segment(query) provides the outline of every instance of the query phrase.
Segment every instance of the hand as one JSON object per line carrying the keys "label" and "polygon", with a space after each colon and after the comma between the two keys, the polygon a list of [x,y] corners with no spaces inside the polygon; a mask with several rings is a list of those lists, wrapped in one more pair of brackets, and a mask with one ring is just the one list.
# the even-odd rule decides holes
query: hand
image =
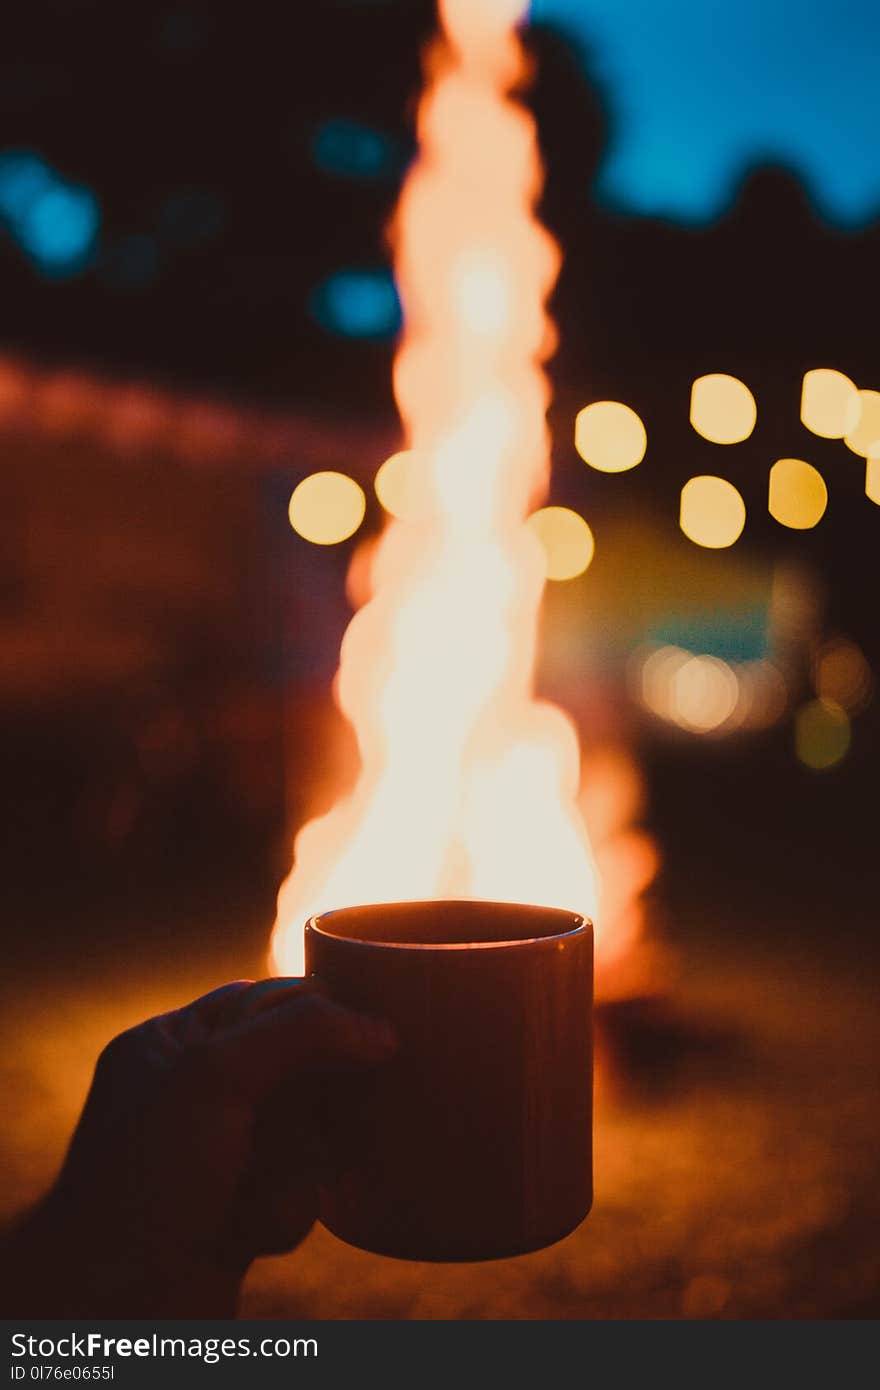
{"label": "hand", "polygon": [[358,1069],[382,1063],[396,1046],[388,1024],[352,1012],[328,1000],[313,980],[274,980],[228,984],[179,1010],[149,1020],[115,1038],[104,1051],[62,1171],[52,1192],[7,1246],[13,1310],[29,1316],[230,1316],[234,1310],[241,1279],[255,1256],[291,1249],[305,1237],[317,1217],[319,1173],[332,1158],[326,1151],[323,1119],[332,1109],[337,1085]]}

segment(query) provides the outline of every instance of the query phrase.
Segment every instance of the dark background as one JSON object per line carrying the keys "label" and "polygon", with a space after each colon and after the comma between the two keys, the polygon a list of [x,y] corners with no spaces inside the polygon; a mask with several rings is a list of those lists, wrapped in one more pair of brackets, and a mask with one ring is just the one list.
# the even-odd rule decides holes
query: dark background
{"label": "dark background", "polygon": [[[341,305],[321,292],[339,274],[389,272],[384,228],[412,150],[420,48],[433,24],[429,3],[344,4],[234,7],[67,3],[11,9],[0,81],[0,144],[8,159],[41,163],[57,183],[93,198],[97,228],[77,253],[76,218],[58,211],[40,240],[9,212],[22,188],[0,161],[0,194],[8,208],[0,249],[5,532],[0,604],[6,636],[10,874],[23,869],[28,894],[49,834],[56,854],[73,849],[75,881],[98,846],[82,842],[77,819],[97,821],[85,835],[134,853],[187,803],[185,859],[213,858],[219,833],[262,848],[287,825],[275,738],[290,684],[322,686],[330,677],[346,615],[341,579],[350,547],[315,556],[287,530],[285,502],[295,481],[318,466],[338,467],[366,481],[397,438],[390,379],[396,309],[341,288]],[[796,176],[781,166],[754,167],[737,185],[727,215],[701,226],[624,215],[601,205],[592,192],[617,119],[614,91],[595,83],[583,38],[536,26],[527,41],[538,62],[530,91],[548,172],[541,213],[563,244],[566,259],[552,307],[562,333],[553,375],[554,499],[586,511],[602,548],[602,517],[646,516],[670,560],[689,547],[676,530],[678,489],[693,472],[720,471],[742,490],[750,520],[738,548],[759,566],[792,559],[818,579],[825,630],[851,635],[875,663],[876,512],[863,495],[863,463],[839,442],[809,437],[797,421],[801,376],[813,365],[834,365],[863,386],[876,380],[878,222],[838,229],[817,215]],[[754,866],[780,818],[806,884],[817,857],[803,854],[797,815],[844,841],[832,853],[835,894],[859,902],[872,818],[843,810],[872,797],[877,736],[870,710],[843,765],[819,778],[788,758],[789,725],[755,744],[666,745],[646,729],[660,820],[682,796],[680,770],[692,761],[735,803],[772,819],[743,855]],[[571,446],[573,415],[588,398],[623,398],[642,414],[650,436],[648,463],[621,480],[585,470]],[[727,449],[701,441],[686,421],[690,382],[705,370],[741,375],[759,400],[758,427],[747,443]],[[766,466],[774,456],[803,453],[826,474],[832,503],[815,532],[787,533],[766,514]],[[222,750],[248,724],[246,739],[267,741],[261,772],[246,772],[249,751]],[[159,742],[163,775],[143,778],[144,744]],[[584,679],[574,655],[568,684]]]}

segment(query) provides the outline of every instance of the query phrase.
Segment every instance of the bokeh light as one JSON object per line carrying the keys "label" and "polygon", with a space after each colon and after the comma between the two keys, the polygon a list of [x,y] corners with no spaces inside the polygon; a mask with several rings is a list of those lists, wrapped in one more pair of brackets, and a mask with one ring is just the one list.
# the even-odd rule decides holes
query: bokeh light
{"label": "bokeh light", "polygon": [[737,678],[733,670],[724,660],[708,655],[691,655],[674,670],[671,681],[671,701],[673,716],[681,726],[697,732],[706,732],[717,729],[729,719],[737,706],[739,690]]}
{"label": "bokeh light", "polygon": [[638,693],[642,703],[655,714],[664,719],[672,719],[672,685],[676,672],[692,654],[679,646],[667,644],[652,649],[638,661]]}
{"label": "bokeh light", "polygon": [[99,271],[103,279],[115,288],[139,290],[155,278],[160,268],[160,251],[156,239],[145,234],[135,233],[121,239],[105,249],[100,261]]}
{"label": "bokeh light", "polygon": [[340,117],[323,120],[314,131],[311,143],[311,155],[316,165],[325,172],[352,179],[367,180],[393,175],[401,164],[401,155],[392,139],[382,132],[359,122]]}
{"label": "bokeh light", "polygon": [[825,770],[839,763],[846,754],[851,744],[851,731],[850,722],[845,710],[835,701],[819,698],[801,707],[795,717],[795,752],[800,762],[813,770]]}
{"label": "bokeh light", "polygon": [[873,390],[859,390],[858,395],[860,406],[860,413],[857,425],[845,435],[845,444],[855,453],[867,458],[880,454],[880,392]]}
{"label": "bokeh light", "polygon": [[645,455],[647,444],[647,434],[642,420],[632,408],[621,402],[607,400],[592,403],[579,411],[575,421],[575,446],[583,461],[599,471],[613,473],[625,471],[639,464]]}
{"label": "bokeh light", "polygon": [[0,424],[5,425],[29,412],[34,390],[34,382],[31,374],[15,361],[0,357]]}
{"label": "bokeh light", "polygon": [[51,277],[73,275],[86,267],[95,248],[100,221],[100,206],[91,190],[67,182],[38,155],[29,151],[13,150],[0,153],[0,215],[7,223],[14,238],[39,270]]}
{"label": "bokeh light", "polygon": [[665,644],[638,653],[634,663],[635,693],[641,704],[655,716],[690,733],[734,733],[740,730],[766,728],[777,722],[785,712],[787,701],[787,686],[781,671],[767,658],[733,662],[708,653],[695,653],[678,645]]}
{"label": "bokeh light", "polygon": [[583,573],[588,567],[593,559],[595,544],[592,532],[586,521],[577,513],[565,507],[551,506],[539,510],[530,516],[527,523],[542,545],[545,554],[547,578],[556,581],[570,580]]}
{"label": "bokeh light", "polygon": [[88,260],[96,239],[100,218],[97,200],[88,189],[57,183],[37,197],[23,216],[19,228],[19,236],[22,246],[34,262],[47,274],[71,274],[84,267]]}
{"label": "bokeh light", "polygon": [[788,700],[788,685],[782,672],[770,659],[761,659],[739,663],[735,667],[739,686],[739,700],[733,719],[737,728],[756,730],[770,727],[781,719],[786,711]]}
{"label": "bokeh light", "polygon": [[857,426],[861,409],[858,391],[853,381],[846,375],[836,370],[827,368],[818,368],[807,372],[803,378],[800,414],[803,424],[813,433],[824,438],[842,438]]}
{"label": "bokeh light", "polygon": [[389,456],[377,471],[374,482],[374,488],[379,501],[386,512],[399,519],[414,520],[425,511],[424,499],[420,494],[414,474],[417,463],[416,453],[411,450],[401,450]]}
{"label": "bokeh light", "polygon": [[690,421],[694,429],[706,439],[719,444],[733,444],[745,440],[753,431],[757,416],[756,402],[749,388],[738,378],[726,374],[714,373],[697,378],[692,385],[690,408]]}
{"label": "bokeh light", "polygon": [[709,654],[696,654],[672,644],[652,650],[642,661],[639,676],[639,691],[642,703],[657,716],[691,733],[706,733],[718,730],[732,718],[740,701],[740,683],[736,672],[728,662]]}
{"label": "bokeh light", "polygon": [[768,507],[769,511],[776,521],[790,529],[809,529],[816,525],[825,512],[828,498],[827,487],[820,473],[810,463],[794,458],[785,458],[777,461],[770,469]]}
{"label": "bokeh light", "polygon": [[364,517],[366,504],[364,492],[356,481],[344,474],[324,470],[311,475],[300,482],[291,496],[288,512],[291,526],[303,538],[315,544],[330,545],[346,540],[358,529]]}
{"label": "bokeh light", "polygon": [[680,508],[680,526],[685,535],[696,544],[707,548],[716,549],[728,547],[738,539],[745,525],[746,511],[744,502],[738,490],[725,479],[708,474],[691,478],[682,488]]}
{"label": "bokeh light", "polygon": [[349,269],[339,271],[320,284],[311,295],[310,306],[315,319],[328,331],[346,337],[357,339],[382,338],[392,336],[399,330],[401,322],[400,305],[393,279],[387,271]]}
{"label": "bokeh light", "polygon": [[28,150],[7,150],[0,153],[0,214],[14,223],[26,214],[38,196],[53,187],[56,176],[42,157]]}
{"label": "bokeh light", "polygon": [[876,504],[880,505],[880,450],[875,457],[869,457],[866,462],[865,489],[867,497]]}
{"label": "bokeh light", "polygon": [[816,691],[821,699],[834,702],[851,715],[859,713],[866,708],[872,696],[874,683],[871,668],[861,648],[850,639],[838,637],[828,640],[819,647],[813,658],[813,678]]}

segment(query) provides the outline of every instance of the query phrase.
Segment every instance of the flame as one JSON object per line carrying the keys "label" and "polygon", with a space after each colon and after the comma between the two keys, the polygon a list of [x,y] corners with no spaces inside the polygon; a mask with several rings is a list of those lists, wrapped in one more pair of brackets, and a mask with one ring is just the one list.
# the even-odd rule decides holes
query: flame
{"label": "flame", "polygon": [[394,385],[408,450],[407,503],[361,564],[357,589],[368,596],[345,632],[334,693],[356,736],[361,769],[353,791],[295,837],[293,870],[280,891],[273,947],[276,967],[291,973],[302,969],[302,925],[313,911],[360,903],[455,895],[558,906],[596,915],[597,880],[585,825],[577,804],[581,755],[569,717],[533,693],[545,560],[527,517],[546,494],[549,470],[548,383],[541,365],[553,347],[554,331],[543,307],[559,270],[559,249],[532,213],[542,180],[533,119],[513,94],[526,69],[516,26],[523,7],[512,0],[440,0],[441,34],[428,53],[427,82],[418,110],[419,157],[406,179],[391,231],[406,330],[394,364]]}

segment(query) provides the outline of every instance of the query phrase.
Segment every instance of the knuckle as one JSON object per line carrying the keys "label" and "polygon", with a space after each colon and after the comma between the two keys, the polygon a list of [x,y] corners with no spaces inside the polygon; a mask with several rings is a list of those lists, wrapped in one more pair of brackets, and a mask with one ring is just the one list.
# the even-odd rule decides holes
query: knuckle
{"label": "knuckle", "polygon": [[132,1028],[121,1033],[112,1038],[104,1047],[99,1055],[96,1067],[98,1073],[114,1072],[123,1067],[127,1067],[139,1051],[138,1040],[139,1028]]}

